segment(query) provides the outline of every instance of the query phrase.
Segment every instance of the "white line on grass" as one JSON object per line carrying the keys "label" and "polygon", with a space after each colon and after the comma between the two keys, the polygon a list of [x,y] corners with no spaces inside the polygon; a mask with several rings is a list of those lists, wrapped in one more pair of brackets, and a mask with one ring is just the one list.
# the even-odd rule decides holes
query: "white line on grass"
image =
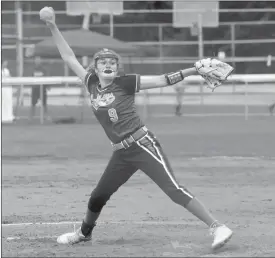
{"label": "white line on grass", "polygon": [[[98,223],[99,225],[118,224],[124,224],[149,225],[195,225],[199,223],[200,222],[190,221],[139,221],[103,221]],[[20,223],[2,224],[2,227],[18,227],[37,226],[66,225],[73,225],[74,229],[71,230],[74,231],[76,230],[76,224],[79,224],[83,222],[69,221],[61,221],[59,222],[44,222],[24,223]],[[51,236],[47,235],[45,236],[31,236],[33,237],[25,236],[20,237],[18,236],[10,236],[5,239],[8,241],[31,240],[55,239],[59,236]]]}
{"label": "white line on grass", "polygon": [[[198,222],[188,221],[113,221],[109,220],[111,221],[103,221],[96,223],[99,225],[118,224],[127,224],[146,225],[194,225],[198,224]],[[59,222],[38,222],[20,223],[16,223],[2,224],[2,227],[23,227],[30,226],[49,225],[71,225],[80,224],[83,222],[71,221],[61,221]]]}
{"label": "white line on grass", "polygon": [[45,235],[47,236],[42,236],[26,237],[28,236],[20,237],[7,237],[6,240],[9,241],[24,240],[39,240],[44,239],[42,240],[49,239],[55,239],[59,236],[49,236]]}

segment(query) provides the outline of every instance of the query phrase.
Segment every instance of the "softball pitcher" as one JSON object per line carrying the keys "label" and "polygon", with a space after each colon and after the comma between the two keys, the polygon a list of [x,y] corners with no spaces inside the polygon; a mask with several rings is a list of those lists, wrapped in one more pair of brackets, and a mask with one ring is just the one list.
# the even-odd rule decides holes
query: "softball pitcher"
{"label": "softball pitcher", "polygon": [[50,28],[54,41],[64,61],[86,85],[87,92],[90,96],[93,112],[104,130],[111,143],[113,154],[103,174],[89,199],[86,213],[81,226],[76,232],[66,233],[58,237],[57,242],[61,244],[74,244],[91,240],[94,227],[102,209],[113,194],[139,169],[147,175],[169,196],[171,200],[185,208],[208,226],[214,238],[212,248],[218,248],[224,245],[232,236],[232,231],[225,225],[218,222],[195,196],[188,190],[177,182],[169,162],[159,142],[154,135],[144,124],[137,113],[135,105],[135,94],[141,90],[172,85],[181,81],[187,76],[199,73],[203,76],[209,86],[213,89],[221,84],[233,70],[231,66],[214,59],[204,59],[197,62],[195,67],[157,76],[141,76],[137,74],[127,74],[119,75],[118,71],[120,63],[120,57],[113,51],[104,49],[95,54],[93,61],[88,71],[83,68],[76,58],[73,52],[61,34],[55,23],[55,13],[51,7],[44,7],[40,12],[40,17]]}

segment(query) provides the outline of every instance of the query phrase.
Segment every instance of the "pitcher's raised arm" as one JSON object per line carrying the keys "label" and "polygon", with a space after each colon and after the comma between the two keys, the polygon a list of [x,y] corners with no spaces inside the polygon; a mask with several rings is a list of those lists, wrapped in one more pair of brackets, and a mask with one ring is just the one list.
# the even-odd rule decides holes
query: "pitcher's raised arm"
{"label": "pitcher's raised arm", "polygon": [[58,28],[55,22],[55,13],[53,8],[51,7],[44,7],[44,8],[40,10],[40,19],[44,21],[50,29],[52,34],[53,39],[59,51],[61,56],[64,61],[74,72],[83,82],[87,73],[87,72],[84,68],[78,61],[73,51],[68,44],[64,38],[62,34]]}

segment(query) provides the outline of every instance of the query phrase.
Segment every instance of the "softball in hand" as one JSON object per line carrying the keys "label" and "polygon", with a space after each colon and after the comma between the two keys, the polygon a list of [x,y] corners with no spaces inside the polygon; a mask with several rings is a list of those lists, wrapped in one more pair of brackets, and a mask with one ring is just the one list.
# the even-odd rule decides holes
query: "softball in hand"
{"label": "softball in hand", "polygon": [[52,7],[44,7],[44,8],[40,10],[40,19],[46,22],[47,23],[53,24],[55,21],[55,15],[54,11]]}

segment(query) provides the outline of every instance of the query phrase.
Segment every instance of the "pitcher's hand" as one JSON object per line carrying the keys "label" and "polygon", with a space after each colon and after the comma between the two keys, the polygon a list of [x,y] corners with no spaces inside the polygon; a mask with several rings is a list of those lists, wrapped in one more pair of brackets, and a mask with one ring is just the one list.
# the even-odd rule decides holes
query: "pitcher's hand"
{"label": "pitcher's hand", "polygon": [[47,7],[47,6],[43,8],[40,11],[40,19],[46,23],[48,25],[55,25],[55,13],[53,8],[51,7]]}

